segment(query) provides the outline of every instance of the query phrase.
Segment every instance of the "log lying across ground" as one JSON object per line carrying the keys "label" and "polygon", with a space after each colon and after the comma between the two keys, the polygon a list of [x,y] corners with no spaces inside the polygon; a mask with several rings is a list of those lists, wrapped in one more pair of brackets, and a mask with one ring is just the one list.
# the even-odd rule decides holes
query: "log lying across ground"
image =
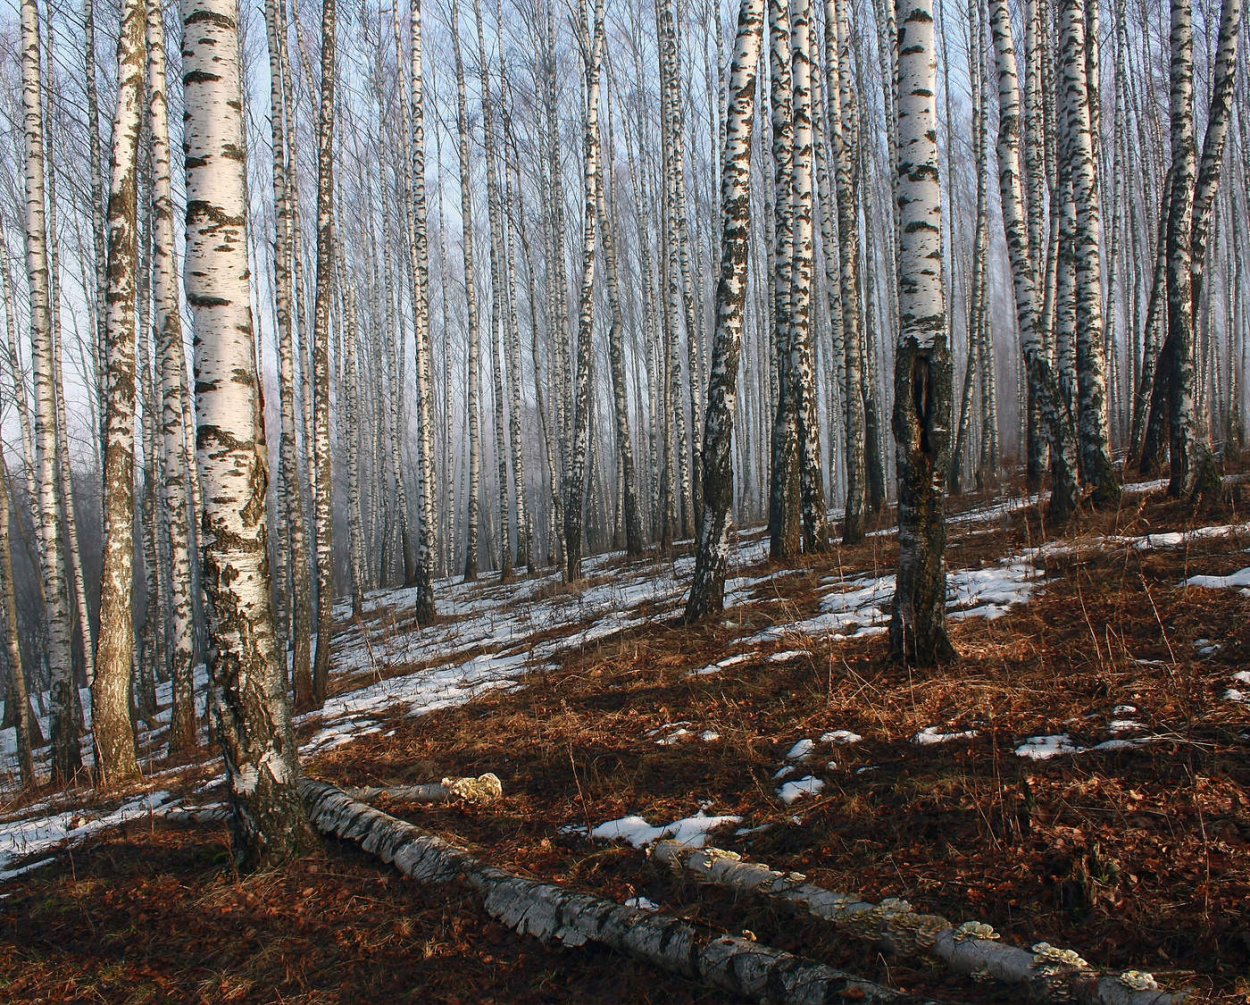
{"label": "log lying across ground", "polygon": [[354,799],[330,784],[304,779],[299,787],[314,823],[322,832],[354,843],[418,882],[437,885],[460,884],[479,897],[487,913],[517,932],[573,947],[595,942],[660,968],[752,1000],[800,1005],[835,1003],[914,1005],[918,1000],[846,973],[743,938],[722,935],[686,922],[508,873],[488,865],[438,837]]}
{"label": "log lying across ground", "polygon": [[884,900],[879,905],[808,883],[801,873],[780,873],[762,864],[743,861],[736,853],[714,848],[695,849],[674,841],[661,841],[651,851],[653,858],[695,881],[758,897],[772,905],[785,905],[831,923],[841,932],[906,956],[923,953],[941,960],[952,970],[979,980],[994,980],[1020,988],[1029,1000],[1039,1002],[1077,1002],[1083,1005],[1178,1005],[1186,995],[1161,991],[1150,974],[1137,971],[1110,974],[1095,970],[1075,952],[1039,943],[1031,951],[1004,943],[990,925],[970,921],[957,926],[943,917],[916,912],[903,900]]}
{"label": "log lying across ground", "polygon": [[502,786],[499,778],[491,772],[477,777],[445,778],[440,782],[386,787],[356,787],[342,790],[348,797],[359,800],[371,800],[384,796],[398,801],[417,803],[438,803],[460,801],[475,803],[489,803],[502,796]]}

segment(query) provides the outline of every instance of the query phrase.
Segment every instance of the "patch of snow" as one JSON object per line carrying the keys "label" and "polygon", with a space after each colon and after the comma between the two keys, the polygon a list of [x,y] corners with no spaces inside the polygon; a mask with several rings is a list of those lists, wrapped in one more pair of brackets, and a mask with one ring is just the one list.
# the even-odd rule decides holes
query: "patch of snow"
{"label": "patch of snow", "polygon": [[801,761],[807,759],[810,755],[816,743],[810,739],[805,738],[799,740],[793,745],[785,756],[786,761]]}
{"label": "patch of snow", "polygon": [[710,832],[726,825],[740,823],[742,818],[736,815],[708,816],[701,809],[695,816],[684,818],[663,826],[656,827],[651,825],[641,816],[631,815],[601,824],[589,832],[592,838],[609,841],[622,840],[636,848],[643,848],[660,840],[669,839],[693,848],[705,847]]}
{"label": "patch of snow", "polygon": [[124,802],[113,811],[89,819],[82,810],[68,810],[42,816],[27,817],[0,825],[0,869],[18,857],[49,852],[65,844],[75,845],[90,836],[121,825],[131,820],[166,814],[181,803],[169,792],[164,790],[134,797]]}
{"label": "patch of snow", "polygon": [[777,794],[784,804],[789,805],[802,797],[819,794],[825,786],[825,782],[819,778],[809,775],[803,778],[786,782],[777,790]]}
{"label": "patch of snow", "polygon": [[1019,746],[1015,750],[1016,755],[1022,757],[1033,760],[1048,760],[1059,755],[1075,753],[1081,749],[1073,742],[1068,734],[1057,734],[1057,735],[1029,737]]}
{"label": "patch of snow", "polygon": [[1250,566],[1226,576],[1198,575],[1187,578],[1183,585],[1208,589],[1241,588],[1241,592],[1246,595],[1250,595]]}
{"label": "patch of snow", "polygon": [[789,650],[781,652],[775,653],[768,656],[768,662],[777,664],[788,662],[803,656],[809,655],[809,651],[805,650]]}
{"label": "patch of snow", "polygon": [[841,745],[847,745],[861,742],[863,738],[860,734],[844,729],[840,729],[824,733],[820,738],[821,743]]}
{"label": "patch of snow", "polygon": [[931,726],[924,729],[912,737],[912,742],[922,746],[935,745],[956,741],[975,738],[979,732],[975,730],[947,733],[941,732],[941,727]]}

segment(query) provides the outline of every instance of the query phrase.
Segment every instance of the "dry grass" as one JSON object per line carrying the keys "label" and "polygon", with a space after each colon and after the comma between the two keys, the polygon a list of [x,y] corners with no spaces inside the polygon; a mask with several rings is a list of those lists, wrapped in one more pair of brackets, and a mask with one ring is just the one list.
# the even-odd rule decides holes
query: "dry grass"
{"label": "dry grass", "polygon": [[[823,577],[890,571],[896,548],[888,536],[803,561],[801,572],[769,582],[770,594],[693,630],[657,623],[603,640],[515,688],[416,719],[402,718],[309,764],[309,774],[351,784],[398,783],[494,770],[504,781],[505,798],[491,806],[388,807],[517,871],[622,898],[641,894],[715,927],[752,930],[768,941],[951,1001],[1012,1000],[951,982],[923,965],[837,942],[816,926],[682,885],[632,849],[593,843],[569,831],[635,812],[662,823],[706,807],[768,829],[717,843],[872,899],[895,895],[952,918],[988,921],[1016,942],[1070,945],[1101,966],[1142,966],[1171,981],[1197,984],[1209,1000],[1248,1001],[1240,978],[1250,966],[1250,764],[1247,760],[1247,708],[1221,698],[1234,671],[1250,666],[1250,601],[1235,592],[1178,589],[1187,574],[1230,572],[1247,564],[1247,540],[1203,541],[1172,550],[1088,549],[1046,560],[1046,591],[1004,618],[953,623],[960,661],[934,671],[910,671],[885,662],[884,639],[785,639],[715,676],[690,676],[748,633],[816,612]],[[0,956],[0,986],[11,1000],[349,1001],[416,994],[429,1001],[716,1001],[605,955],[551,951],[508,935],[464,902],[412,888],[341,846],[272,874],[240,881],[228,870],[224,832],[165,827],[101,844],[31,878],[0,904],[0,921],[20,935]],[[1114,512],[1082,515],[1063,535],[1074,542],[1106,534],[1134,535],[1246,519],[1239,498],[1195,520],[1179,503],[1131,496]],[[1083,746],[1103,740],[1116,705],[1133,705],[1157,741],[1146,747],[1030,762],[1013,753],[1027,735],[1065,732]],[[976,566],[1047,537],[1034,509],[951,532],[951,565]],[[808,769],[827,782],[821,795],[783,807],[773,777],[793,741],[834,729],[855,730],[863,743],[823,749]],[[910,738],[927,726],[979,731],[973,740],[920,748]],[[659,745],[653,732],[681,720],[720,739]],[[769,653],[797,647],[808,654],[786,663],[768,663]],[[1193,644],[1202,637],[1221,645],[1204,657]]]}

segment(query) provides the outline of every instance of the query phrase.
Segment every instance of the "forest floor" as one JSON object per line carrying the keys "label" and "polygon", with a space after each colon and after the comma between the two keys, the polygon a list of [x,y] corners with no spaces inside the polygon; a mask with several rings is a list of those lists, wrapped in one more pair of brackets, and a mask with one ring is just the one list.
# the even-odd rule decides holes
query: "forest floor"
{"label": "forest floor", "polygon": [[[707,842],[865,899],[905,898],[919,910],[990,923],[1012,943],[1070,946],[1097,967],[1150,970],[1164,987],[1194,987],[1198,1001],[1250,1002],[1250,489],[1233,478],[1225,498],[1198,511],[1165,498],[1159,483],[1130,486],[1116,511],[1083,514],[1056,535],[1029,500],[964,498],[950,519],[951,631],[960,659],[936,671],[909,671],[886,662],[885,627],[897,547],[891,529],[786,569],[770,564],[762,531],[744,532],[736,546],[726,615],[694,630],[675,627],[691,560],[607,556],[588,563],[586,583],[566,589],[555,575],[442,586],[439,624],[421,632],[410,622],[405,591],[373,594],[359,618],[341,609],[330,702],[297,722],[306,774],[344,785],[391,785],[494,771],[503,782],[504,798],[488,805],[379,805],[472,850],[487,862],[529,876],[675,913],[946,1002],[1013,1002],[1018,996],[841,939],[817,922],[781,915],[681,881],[646,857],[644,845],[662,835]],[[191,815],[221,800],[220,763],[209,756],[165,765],[159,729],[144,737],[154,775],[144,787],[103,802],[84,790],[65,803],[47,791],[26,795],[0,812],[0,998],[13,1001],[224,1002],[716,1002],[726,997],[600,950],[552,948],[513,934],[454,891],[422,889],[357,850],[336,842],[285,868],[241,878],[232,871],[226,824]]]}

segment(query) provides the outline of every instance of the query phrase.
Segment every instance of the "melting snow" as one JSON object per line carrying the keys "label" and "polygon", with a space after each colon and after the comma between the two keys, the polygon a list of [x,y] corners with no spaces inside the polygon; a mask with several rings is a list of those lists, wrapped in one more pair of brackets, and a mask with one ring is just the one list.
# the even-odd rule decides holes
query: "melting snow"
{"label": "melting snow", "polygon": [[664,839],[670,839],[693,848],[701,848],[705,846],[710,832],[720,827],[741,822],[742,818],[734,815],[708,816],[701,809],[695,816],[682,819],[663,826],[651,826],[642,816],[631,815],[601,824],[590,831],[590,837],[601,840],[622,840],[636,848],[642,848]]}
{"label": "melting snow", "polygon": [[820,742],[841,745],[847,745],[861,742],[863,738],[860,734],[844,729],[839,729],[823,734],[820,738]]}
{"label": "melting snow", "polygon": [[912,742],[922,746],[929,745],[937,745],[955,741],[975,738],[979,733],[975,730],[947,733],[941,732],[941,727],[932,726],[927,727],[912,738]]}
{"label": "melting snow", "polygon": [[777,791],[779,798],[788,806],[801,797],[818,794],[824,789],[825,781],[810,775],[797,780],[785,782]]}
{"label": "melting snow", "polygon": [[1226,576],[1198,575],[1188,578],[1183,585],[1209,589],[1240,588],[1243,595],[1250,596],[1250,566]]}

